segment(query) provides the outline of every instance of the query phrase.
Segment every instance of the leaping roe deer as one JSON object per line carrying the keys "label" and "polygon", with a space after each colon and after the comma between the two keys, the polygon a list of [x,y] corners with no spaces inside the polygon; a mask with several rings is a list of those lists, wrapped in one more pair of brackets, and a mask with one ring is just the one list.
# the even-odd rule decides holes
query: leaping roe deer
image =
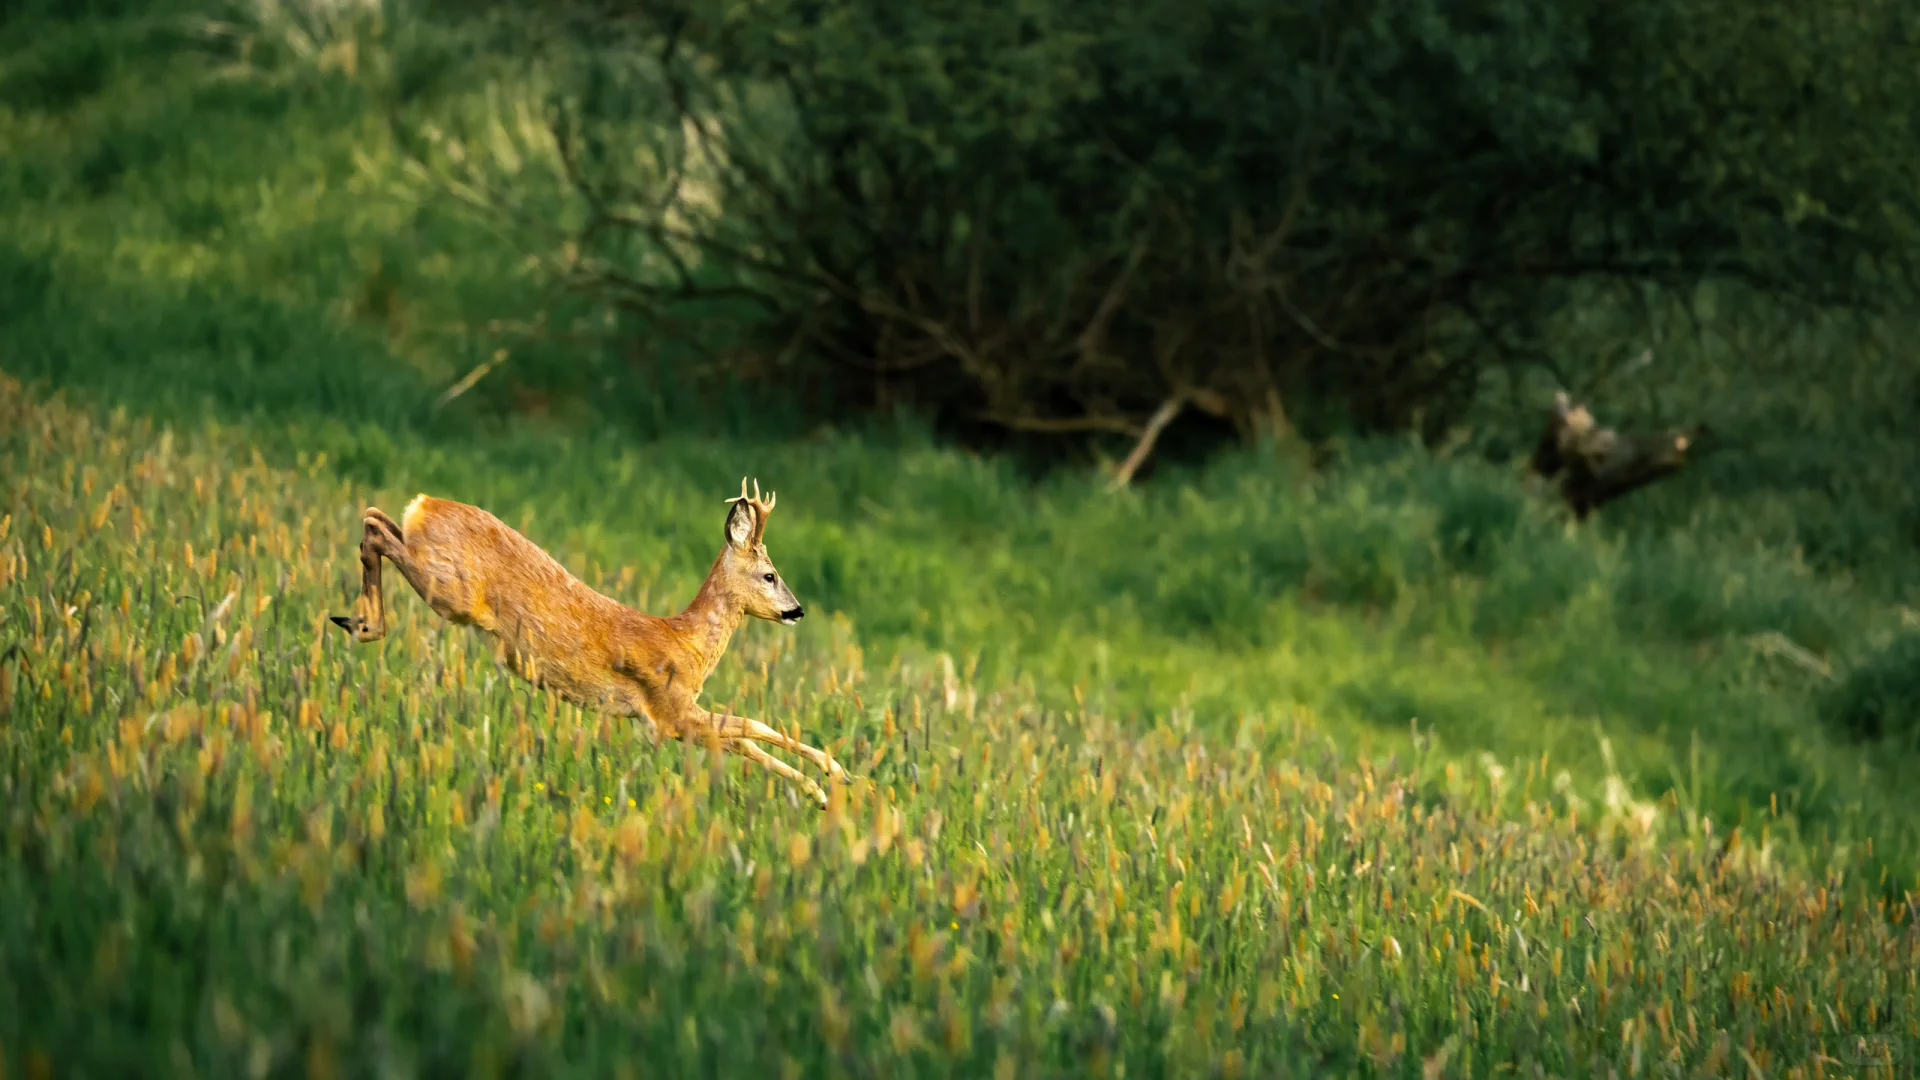
{"label": "leaping roe deer", "polygon": [[433,611],[452,624],[477,628],[496,642],[496,660],[514,675],[586,709],[648,720],[658,733],[680,740],[714,739],[724,748],[752,760],[800,786],[824,808],[828,799],[818,783],[754,744],[783,746],[813,761],[834,780],[844,781],[847,773],[827,752],[793,740],[758,720],[707,711],[696,699],[747,616],[793,625],[805,612],[770,560],[763,540],[775,500],[772,492],[762,501],[756,479],[751,497],[743,478],[740,496],[728,500],[724,547],[692,602],[676,617],[647,615],[589,588],[540,547],[481,508],[419,494],[407,505],[399,525],[375,506],[364,510],[360,558],[364,585],[353,615],[329,617],[362,644],[379,640],[386,634],[381,559],[390,560]]}

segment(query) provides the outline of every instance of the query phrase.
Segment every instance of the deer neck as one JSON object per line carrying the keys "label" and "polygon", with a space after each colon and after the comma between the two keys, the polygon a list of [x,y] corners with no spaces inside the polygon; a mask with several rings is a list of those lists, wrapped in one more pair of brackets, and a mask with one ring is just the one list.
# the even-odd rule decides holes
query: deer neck
{"label": "deer neck", "polygon": [[702,682],[713,671],[726,651],[733,636],[745,619],[744,607],[723,585],[724,552],[716,562],[697,594],[684,611],[673,619],[682,637],[694,654]]}

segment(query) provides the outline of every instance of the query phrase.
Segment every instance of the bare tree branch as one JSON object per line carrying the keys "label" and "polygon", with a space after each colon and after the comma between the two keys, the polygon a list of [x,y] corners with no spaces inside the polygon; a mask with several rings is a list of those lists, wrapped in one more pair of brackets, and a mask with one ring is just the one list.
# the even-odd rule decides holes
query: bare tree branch
{"label": "bare tree branch", "polygon": [[1109,487],[1109,491],[1119,491],[1127,486],[1136,472],[1146,460],[1164,429],[1180,414],[1187,402],[1186,395],[1176,395],[1163,403],[1151,416],[1134,447],[1118,469]]}
{"label": "bare tree branch", "polygon": [[1060,434],[1104,432],[1139,437],[1144,429],[1140,424],[1120,417],[1103,415],[1090,415],[1078,417],[1050,418],[990,412],[977,412],[975,418],[1012,430],[1040,433]]}

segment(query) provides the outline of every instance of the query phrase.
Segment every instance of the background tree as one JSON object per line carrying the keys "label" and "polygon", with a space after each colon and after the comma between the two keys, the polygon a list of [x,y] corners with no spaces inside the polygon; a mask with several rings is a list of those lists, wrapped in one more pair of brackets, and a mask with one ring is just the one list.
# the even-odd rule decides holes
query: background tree
{"label": "background tree", "polygon": [[[775,381],[826,414],[906,404],[966,433],[1112,434],[1147,443],[1170,424],[1195,415],[1247,438],[1278,429],[1415,430],[1432,439],[1456,423],[1496,371],[1552,364],[1543,329],[1577,294],[1721,280],[1792,303],[1862,309],[1905,299],[1920,235],[1920,54],[1907,6],[1882,0],[1741,0],[1406,0],[1395,2],[1121,0],[1098,6],[1051,0],[987,7],[937,0],[610,0],[556,7],[572,36],[553,56],[552,134],[578,211],[557,243],[568,283],[634,314],[645,331],[708,344],[745,329],[744,348],[710,358],[751,379]],[[509,186],[490,198],[496,209],[538,216]]]}

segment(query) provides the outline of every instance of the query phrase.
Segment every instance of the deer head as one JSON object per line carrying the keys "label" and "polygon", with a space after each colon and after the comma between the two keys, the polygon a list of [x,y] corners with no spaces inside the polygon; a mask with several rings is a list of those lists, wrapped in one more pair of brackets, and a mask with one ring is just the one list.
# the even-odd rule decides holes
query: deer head
{"label": "deer head", "polygon": [[747,615],[791,625],[804,616],[804,609],[772,563],[763,540],[768,519],[774,508],[776,497],[770,490],[763,502],[756,478],[753,483],[753,494],[748,495],[747,480],[743,477],[741,495],[726,500],[731,506],[725,525],[726,549],[721,560],[725,592]]}

